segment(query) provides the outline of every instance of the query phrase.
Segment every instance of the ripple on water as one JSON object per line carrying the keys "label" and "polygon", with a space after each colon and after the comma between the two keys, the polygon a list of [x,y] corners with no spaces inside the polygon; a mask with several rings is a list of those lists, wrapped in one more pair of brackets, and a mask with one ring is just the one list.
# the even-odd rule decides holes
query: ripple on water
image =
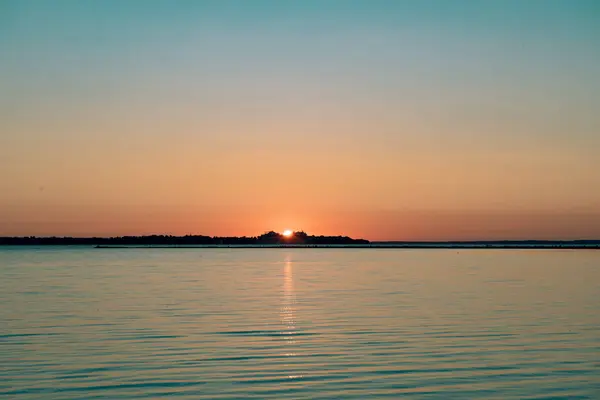
{"label": "ripple on water", "polygon": [[155,250],[100,252],[90,249],[58,249],[51,252],[28,249],[0,251],[0,395],[13,399],[173,398],[254,399],[474,398],[507,399],[591,399],[599,396],[600,320],[597,313],[600,296],[600,252],[462,251],[458,260],[453,251],[353,250],[181,250],[176,252]]}

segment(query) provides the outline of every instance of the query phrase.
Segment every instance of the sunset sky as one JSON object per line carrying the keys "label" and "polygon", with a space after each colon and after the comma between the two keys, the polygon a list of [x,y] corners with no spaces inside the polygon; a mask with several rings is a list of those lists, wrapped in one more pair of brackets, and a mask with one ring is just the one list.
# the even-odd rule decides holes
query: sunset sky
{"label": "sunset sky", "polygon": [[294,1],[21,1],[1,0],[0,11],[0,235],[86,235],[161,234],[256,235],[268,230],[301,229],[314,234],[342,234],[374,240],[545,239],[600,238],[600,3],[596,1],[488,1],[314,0]]}

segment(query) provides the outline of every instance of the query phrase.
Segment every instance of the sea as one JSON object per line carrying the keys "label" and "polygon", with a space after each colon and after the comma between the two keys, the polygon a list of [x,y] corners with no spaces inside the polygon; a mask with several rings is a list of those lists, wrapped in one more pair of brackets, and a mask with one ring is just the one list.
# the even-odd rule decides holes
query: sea
{"label": "sea", "polygon": [[447,399],[600,399],[600,250],[520,249],[266,249],[96,249],[89,247],[22,247],[0,247],[0,398],[20,400],[33,399]]}

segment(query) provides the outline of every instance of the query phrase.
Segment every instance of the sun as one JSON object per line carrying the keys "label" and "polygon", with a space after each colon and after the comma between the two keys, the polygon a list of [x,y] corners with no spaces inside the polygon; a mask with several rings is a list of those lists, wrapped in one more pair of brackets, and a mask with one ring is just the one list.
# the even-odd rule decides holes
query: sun
{"label": "sun", "polygon": [[287,229],[283,231],[282,235],[285,237],[291,237],[293,235],[293,231],[288,229]]}

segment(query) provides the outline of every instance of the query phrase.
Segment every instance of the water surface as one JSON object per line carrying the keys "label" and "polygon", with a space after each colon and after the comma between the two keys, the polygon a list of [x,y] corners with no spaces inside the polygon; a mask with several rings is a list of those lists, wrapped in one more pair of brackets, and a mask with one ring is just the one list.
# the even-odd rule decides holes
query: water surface
{"label": "water surface", "polygon": [[58,248],[0,248],[0,396],[13,399],[146,399],[170,397],[186,399],[357,399],[372,398],[599,399],[600,391],[600,251],[525,250],[282,249],[139,249],[109,250]]}

